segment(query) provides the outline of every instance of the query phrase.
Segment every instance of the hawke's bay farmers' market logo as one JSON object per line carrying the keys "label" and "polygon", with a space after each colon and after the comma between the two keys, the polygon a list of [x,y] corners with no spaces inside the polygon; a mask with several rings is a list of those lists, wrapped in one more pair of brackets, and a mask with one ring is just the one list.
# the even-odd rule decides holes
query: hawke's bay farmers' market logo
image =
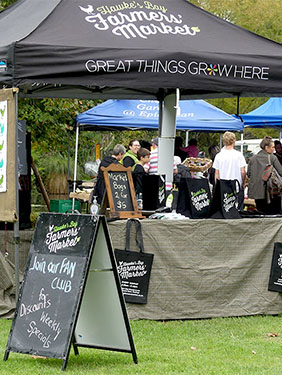
{"label": "hawke's bay farmers' market logo", "polygon": [[224,212],[229,212],[234,206],[237,207],[236,193],[234,192],[230,193],[224,193],[223,204],[223,209],[226,211]]}
{"label": "hawke's bay farmers' market logo", "polygon": [[205,208],[205,207],[209,206],[210,202],[207,191],[203,188],[201,188],[201,189],[195,192],[191,192],[191,200],[192,204],[198,212]]}
{"label": "hawke's bay farmers' market logo", "polygon": [[46,235],[45,242],[48,248],[50,253],[55,253],[59,250],[68,247],[75,247],[78,242],[80,241],[80,237],[78,236],[80,229],[77,222],[71,220],[71,222],[63,224],[59,226],[50,225],[49,230]]}
{"label": "hawke's bay farmers' market logo", "polygon": [[[88,5],[88,7],[79,6],[81,10],[88,15],[84,18],[87,22],[92,23],[94,28],[103,31],[111,29],[112,33],[118,36],[122,36],[127,39],[138,37],[146,39],[151,35],[154,35],[158,33],[165,34],[177,34],[195,36],[200,30],[198,27],[194,25],[189,26],[183,23],[182,16],[170,14],[165,6],[148,1],[138,2],[134,1],[128,2],[124,1],[116,5],[108,6],[100,6],[95,9],[92,5]],[[144,23],[141,25],[136,23]]]}
{"label": "hawke's bay farmers' market logo", "polygon": [[282,269],[282,254],[279,254],[278,262],[278,266]]}
{"label": "hawke's bay farmers' market logo", "polygon": [[[200,25],[188,25],[180,14],[173,14],[164,6],[160,2],[142,1],[123,1],[114,5],[104,5],[96,7],[92,5],[82,6],[78,6],[85,16],[85,20],[95,29],[102,32],[110,32],[116,36],[127,40],[140,38],[145,40],[157,34],[168,35],[176,35],[186,37],[194,37],[201,33]],[[269,67],[260,66],[229,64],[220,64],[215,61],[190,61],[171,59],[160,60],[156,59],[149,60],[143,59],[104,60],[102,59],[96,60],[88,59],[85,64],[87,71],[91,73],[126,73],[133,70],[139,73],[151,73],[188,74],[195,76],[217,77],[254,80],[268,80],[269,71]]]}

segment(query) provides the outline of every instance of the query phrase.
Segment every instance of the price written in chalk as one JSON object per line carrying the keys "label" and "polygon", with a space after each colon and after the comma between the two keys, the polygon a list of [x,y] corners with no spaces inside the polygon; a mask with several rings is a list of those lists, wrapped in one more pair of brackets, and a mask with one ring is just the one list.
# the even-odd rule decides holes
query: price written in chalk
{"label": "price written in chalk", "polygon": [[129,184],[126,172],[109,172],[108,174],[111,188],[113,197],[114,203],[116,210],[125,211],[129,211],[133,210],[132,203],[130,192]]}

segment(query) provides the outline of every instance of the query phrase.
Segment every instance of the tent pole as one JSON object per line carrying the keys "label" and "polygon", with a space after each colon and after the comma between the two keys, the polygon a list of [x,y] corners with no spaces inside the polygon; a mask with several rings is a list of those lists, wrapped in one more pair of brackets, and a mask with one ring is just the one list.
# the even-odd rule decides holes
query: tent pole
{"label": "tent pole", "polygon": [[222,133],[220,133],[220,150],[222,147]]}
{"label": "tent pole", "polygon": [[242,131],[241,136],[241,152],[243,155],[243,149],[244,135]]}
{"label": "tent pole", "polygon": [[175,93],[167,95],[164,100],[163,114],[162,119],[160,133],[158,152],[158,174],[165,174],[166,178],[166,183],[167,187],[172,186],[173,180],[173,164],[174,146],[174,142],[176,131],[176,120],[177,112],[179,105],[179,89],[177,89]]}
{"label": "tent pole", "polygon": [[280,126],[279,135],[279,140],[281,143],[281,128]]}
{"label": "tent pole", "polygon": [[236,109],[237,112],[236,114],[239,118],[240,110],[239,106],[240,102],[240,96],[238,93],[237,98],[237,111]]}
{"label": "tent pole", "polygon": [[186,136],[185,143],[185,147],[189,146],[188,145],[189,139],[189,130],[186,130]]}
{"label": "tent pole", "polygon": [[15,260],[15,277],[16,297],[16,301],[18,300],[19,292],[19,246],[20,242],[19,219],[19,178],[18,173],[19,169],[18,156],[18,91],[17,88],[14,92],[15,102],[15,180],[16,202],[16,213],[17,221],[13,224],[14,245],[15,254],[14,252]]}
{"label": "tent pole", "polygon": [[159,121],[158,128],[158,137],[161,137],[162,132],[162,128],[163,114],[163,99],[160,99],[159,102],[159,118],[158,123]]}
{"label": "tent pole", "polygon": [[[79,131],[79,127],[77,124],[76,131],[76,136],[75,153],[74,171],[73,192],[75,192],[76,188],[77,171],[77,167],[78,151],[78,147]],[[75,203],[75,198],[73,198],[72,203],[72,211],[74,211]]]}

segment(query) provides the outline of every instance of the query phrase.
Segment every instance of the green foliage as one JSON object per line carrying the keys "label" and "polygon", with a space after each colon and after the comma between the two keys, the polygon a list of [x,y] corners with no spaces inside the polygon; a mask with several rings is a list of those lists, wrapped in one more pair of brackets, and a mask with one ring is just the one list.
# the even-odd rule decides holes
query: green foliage
{"label": "green foliage", "polygon": [[31,132],[32,149],[35,153],[39,149],[41,153],[58,152],[62,154],[66,154],[69,148],[74,150],[75,136],[75,132],[73,131],[74,121],[76,115],[96,105],[100,101],[69,99],[19,99],[19,119],[27,121],[27,130]]}
{"label": "green foliage", "polygon": [[[96,105],[101,101],[70,99],[19,99],[19,119],[27,120],[27,129],[31,132],[32,146],[32,155],[44,180],[48,177],[48,168],[52,165],[57,169],[56,161],[60,160],[65,162],[69,156],[73,162],[75,146],[75,132],[73,131],[74,119],[76,115]],[[282,0],[189,0],[194,4],[233,23],[282,44]],[[138,131],[132,132],[127,131],[123,132],[81,132],[79,139],[78,165],[82,174],[84,163],[95,159],[95,144],[101,144],[101,157],[109,153],[116,143],[121,143],[127,146],[130,140],[136,138],[150,141],[158,133]],[[208,101],[230,114],[237,113],[237,98],[212,99]],[[215,143],[219,144],[219,134],[195,134],[191,133],[189,137],[197,137],[199,144],[199,148],[207,153],[208,146]],[[246,113],[263,104],[266,99],[258,98],[240,98],[240,106],[239,113]],[[278,137],[278,131],[266,129],[261,130],[253,129],[246,129],[244,138],[261,138],[266,134]],[[15,0],[0,0],[0,11],[15,2]],[[49,167],[47,161],[51,161]],[[185,140],[185,134],[182,135]]]}
{"label": "green foliage", "polygon": [[0,3],[0,11],[1,11],[7,7],[11,5],[15,2],[17,1],[15,0],[1,0]]}
{"label": "green foliage", "polygon": [[282,5],[281,0],[273,0],[269,1],[261,0],[189,0],[194,4],[201,7],[209,12],[214,14],[224,19],[255,33],[277,42],[282,43]]}

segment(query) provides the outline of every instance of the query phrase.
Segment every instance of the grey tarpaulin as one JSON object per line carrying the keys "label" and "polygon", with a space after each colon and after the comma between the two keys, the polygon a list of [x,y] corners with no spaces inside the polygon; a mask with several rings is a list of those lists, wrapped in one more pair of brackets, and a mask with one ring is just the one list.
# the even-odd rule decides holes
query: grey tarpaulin
{"label": "grey tarpaulin", "polygon": [[[240,316],[262,314],[275,314],[282,313],[282,297],[280,293],[267,291],[274,242],[282,242],[281,218],[268,218],[254,219],[236,220],[214,220],[210,219],[177,221],[166,221],[145,219],[141,220],[145,252],[155,253],[149,288],[148,303],[145,305],[127,304],[128,312],[130,319],[149,319],[158,320]],[[113,246],[121,249],[125,247],[125,233],[126,219],[108,223]],[[32,231],[22,231],[21,236],[20,259],[22,268],[32,235]],[[9,232],[9,246],[13,246],[12,237],[12,232]],[[0,290],[3,291],[3,276],[1,276]],[[132,236],[131,242],[133,251],[135,242]],[[4,303],[1,293],[0,298],[1,307]],[[2,264],[4,259],[0,257]],[[0,235],[0,246],[2,240]]]}
{"label": "grey tarpaulin", "polygon": [[[14,268],[15,261],[14,242],[13,231],[0,231],[0,317],[4,318],[8,318],[12,317],[15,309],[16,303],[15,272],[15,266]],[[27,230],[25,231],[21,231],[21,236],[19,260],[20,272],[19,277],[21,281],[25,267],[26,261],[30,246],[31,240],[33,234],[33,230]],[[7,251],[7,256],[5,256],[5,251]]]}
{"label": "grey tarpaulin", "polygon": [[[145,252],[154,253],[154,261],[151,277],[147,305],[128,304],[128,312],[131,319],[181,319],[238,316],[261,314],[273,314],[282,313],[282,294],[267,291],[274,242],[282,242],[281,219],[270,218],[252,219],[238,220],[197,220],[173,221],[143,220],[142,225]],[[125,243],[125,221],[116,221],[109,224],[113,247],[123,248]]]}
{"label": "grey tarpaulin", "polygon": [[13,267],[9,261],[5,259],[2,253],[0,253],[0,316],[3,317],[7,317],[7,318],[12,316],[15,308],[15,298],[14,271]]}

